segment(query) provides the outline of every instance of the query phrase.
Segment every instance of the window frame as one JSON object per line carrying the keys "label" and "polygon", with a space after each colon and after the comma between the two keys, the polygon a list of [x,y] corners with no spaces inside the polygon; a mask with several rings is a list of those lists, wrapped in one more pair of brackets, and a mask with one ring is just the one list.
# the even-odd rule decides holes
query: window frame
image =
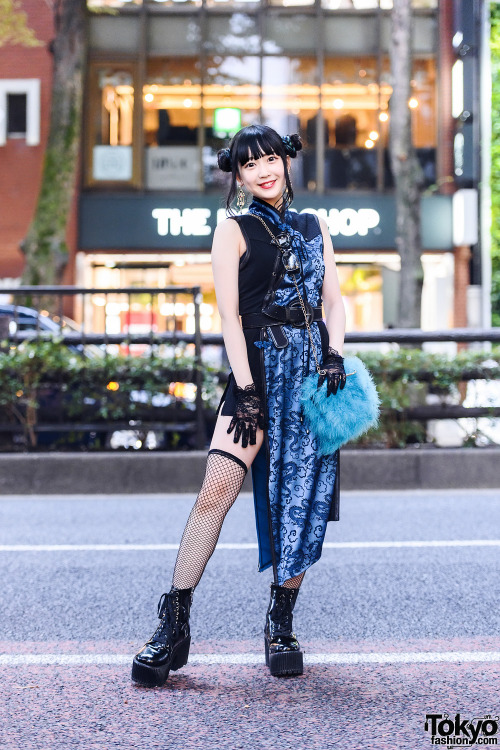
{"label": "window frame", "polygon": [[[26,94],[26,132],[24,136],[27,146],[38,146],[40,143],[40,99],[41,83],[40,79],[0,79],[0,146],[5,146],[10,138],[7,132],[7,123],[8,119],[7,102],[9,94]],[[16,136],[14,140],[19,140],[20,136]]]}

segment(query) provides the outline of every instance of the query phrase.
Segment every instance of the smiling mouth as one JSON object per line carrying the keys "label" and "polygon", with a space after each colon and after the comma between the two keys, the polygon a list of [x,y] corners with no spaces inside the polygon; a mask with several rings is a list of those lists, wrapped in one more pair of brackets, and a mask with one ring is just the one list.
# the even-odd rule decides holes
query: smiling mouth
{"label": "smiling mouth", "polygon": [[272,180],[261,184],[260,185],[261,188],[268,189],[274,186],[276,180]]}

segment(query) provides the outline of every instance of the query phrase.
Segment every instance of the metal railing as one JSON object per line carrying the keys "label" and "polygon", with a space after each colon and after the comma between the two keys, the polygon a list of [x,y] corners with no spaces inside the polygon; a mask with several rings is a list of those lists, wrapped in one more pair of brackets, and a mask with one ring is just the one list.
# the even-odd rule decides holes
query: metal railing
{"label": "metal railing", "polygon": [[[201,287],[161,287],[90,288],[74,286],[20,286],[0,289],[0,297],[9,296],[12,302],[0,304],[0,318],[8,319],[8,325],[0,329],[0,339],[14,346],[25,340],[58,339],[65,345],[78,347],[84,354],[93,345],[103,347],[106,352],[116,350],[116,345],[124,345],[128,354],[134,354],[133,347],[148,347],[151,354],[160,346],[169,345],[175,355],[178,343],[192,344],[194,348],[194,364],[191,377],[183,382],[192,382],[196,387],[194,421],[188,422],[151,424],[150,429],[165,427],[172,431],[186,431],[192,428],[195,434],[196,447],[203,448],[206,441],[202,396],[203,373],[202,368],[201,306],[202,300]],[[133,297],[141,296],[142,307],[149,311],[149,331],[133,332]],[[191,334],[178,329],[178,322],[187,316],[179,314],[178,297],[189,296],[192,307],[188,313],[194,330]],[[89,424],[81,425],[60,424],[56,425],[38,425],[34,428],[37,433],[56,429],[62,431],[94,431],[103,427]],[[125,330],[109,331],[110,318],[117,322],[116,309],[113,317],[107,313],[111,304],[119,307],[124,314],[120,319]],[[64,314],[69,306],[77,319],[71,322]],[[113,430],[130,429],[130,424],[113,425]],[[95,320],[100,318],[101,332],[95,332]],[[68,305],[66,298],[71,298],[77,304]],[[18,426],[11,426],[10,431],[20,431]],[[9,426],[0,424],[6,431]]]}
{"label": "metal railing", "polygon": [[[72,286],[49,286],[39,287],[25,286],[12,288],[0,288],[0,295],[12,296],[12,328],[0,332],[0,338],[14,344],[27,340],[59,337],[63,344],[82,348],[92,344],[109,349],[124,344],[128,354],[133,353],[133,347],[139,345],[149,347],[150,352],[160,345],[176,346],[181,343],[193,345],[195,366],[189,379],[184,380],[196,384],[195,410],[194,420],[183,422],[177,419],[174,423],[141,422],[143,429],[167,429],[183,431],[194,430],[197,448],[203,448],[207,442],[202,397],[202,350],[205,345],[224,347],[222,334],[202,333],[200,309],[202,300],[200,287],[130,287],[118,289],[88,288]],[[345,344],[376,344],[419,345],[426,342],[456,343],[489,342],[500,342],[500,328],[479,329],[461,328],[432,331],[393,328],[375,332],[350,332],[345,335]],[[436,404],[405,408],[398,418],[424,421],[435,419],[457,419],[463,417],[500,416],[500,407],[464,407],[460,405],[440,405]],[[149,331],[134,332],[131,314],[123,316],[125,331],[109,331],[107,311],[118,295],[125,298],[123,311],[130,313],[135,295],[141,295],[143,305],[151,311]],[[191,316],[194,330],[191,334],[178,328],[178,321],[186,316],[178,313],[177,298],[188,295],[192,301]],[[64,321],[65,297],[80,300],[76,308],[78,330],[71,329]],[[30,301],[36,313],[34,328],[21,330],[21,301]],[[37,425],[36,431],[46,432],[56,428],[60,430],[94,430],[99,428],[95,424],[69,425]],[[88,310],[95,296],[100,300],[102,332],[96,332]],[[130,429],[130,423],[121,422],[109,426],[109,430]],[[52,315],[42,308],[49,298],[56,313]],[[464,381],[480,377],[472,371],[464,375]],[[47,329],[47,319],[57,324],[51,330]],[[226,373],[220,372],[220,383],[225,380]],[[20,426],[12,426],[11,431],[21,431]],[[0,303],[0,315],[6,306]]]}

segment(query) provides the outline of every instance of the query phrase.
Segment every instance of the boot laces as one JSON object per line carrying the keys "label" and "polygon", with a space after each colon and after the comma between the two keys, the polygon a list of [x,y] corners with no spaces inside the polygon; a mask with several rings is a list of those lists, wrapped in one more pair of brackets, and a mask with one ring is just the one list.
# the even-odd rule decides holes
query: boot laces
{"label": "boot laces", "polygon": [[275,633],[283,632],[290,632],[292,629],[292,614],[291,601],[285,592],[279,592],[275,598],[274,605],[271,610],[270,615],[271,622]]}
{"label": "boot laces", "polygon": [[151,640],[158,640],[162,642],[166,640],[169,641],[175,636],[179,621],[179,598],[167,593],[163,593],[158,604],[158,615],[160,622]]}

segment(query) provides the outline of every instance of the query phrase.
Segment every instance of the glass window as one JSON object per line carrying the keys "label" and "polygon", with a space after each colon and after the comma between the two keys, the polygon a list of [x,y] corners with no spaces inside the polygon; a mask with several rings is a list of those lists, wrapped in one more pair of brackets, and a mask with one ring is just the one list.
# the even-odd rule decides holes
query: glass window
{"label": "glass window", "polygon": [[240,9],[255,7],[259,5],[260,0],[205,0],[205,4],[207,8],[214,9],[221,9],[232,8],[234,7]]}
{"label": "glass window", "polygon": [[257,25],[257,17],[239,12],[235,12],[231,16],[221,15],[209,15],[207,22],[206,50],[220,53],[227,52],[238,54],[258,54],[260,50],[260,36]]}
{"label": "glass window", "polygon": [[[433,55],[438,47],[438,22],[436,16],[423,16],[415,15],[413,20],[412,43],[412,48],[413,54],[421,55],[426,54]],[[381,40],[380,44],[384,52],[388,53],[390,48],[391,30],[391,24],[390,13],[382,19],[381,30]]]}
{"label": "glass window", "polygon": [[150,12],[155,12],[155,10],[161,10],[171,8],[178,11],[180,9],[186,9],[200,7],[202,4],[202,0],[144,0]]}
{"label": "glass window", "polygon": [[267,54],[279,54],[285,52],[305,52],[314,53],[318,46],[317,33],[317,24],[314,16],[301,14],[289,15],[275,13],[265,16],[263,23],[263,37],[262,44],[263,52]]}
{"label": "glass window", "polygon": [[[374,10],[379,7],[383,10],[391,10],[393,7],[393,0],[321,0],[323,9],[332,10],[360,10],[358,11]],[[432,9],[437,8],[438,0],[412,0],[412,6],[416,9]]]}
{"label": "glass window", "polygon": [[102,51],[107,53],[114,52],[135,53],[138,49],[140,28],[137,17],[117,17],[102,15],[97,16],[91,16],[89,20],[89,37],[91,50]]}
{"label": "glass window", "polygon": [[170,16],[165,17],[153,16],[148,19],[148,47],[150,55],[194,55],[199,54],[200,42],[201,37],[199,23],[196,17],[186,15],[174,17]]}
{"label": "glass window", "polygon": [[92,65],[90,73],[90,110],[88,140],[87,183],[112,182],[134,182],[134,174],[133,135],[134,87],[134,73],[131,65]]}
{"label": "glass window", "polygon": [[290,8],[291,7],[296,7],[315,6],[315,0],[268,0],[268,4],[272,6],[278,6]]}
{"label": "glass window", "polygon": [[322,88],[322,107],[325,124],[325,188],[375,188],[377,184],[377,173],[378,169],[377,148],[382,124],[379,120],[379,110],[386,110],[391,91],[387,85],[379,87],[377,81],[375,57],[360,57],[356,58],[326,58],[324,69],[324,82]]}
{"label": "glass window", "polygon": [[143,91],[146,187],[150,189],[174,189],[199,190],[201,186],[201,164],[200,149],[198,144],[201,104],[200,62],[197,58],[173,57],[169,58],[149,60],[147,71],[147,81]]}
{"label": "glass window", "polygon": [[103,12],[108,9],[112,10],[117,9],[132,10],[142,5],[142,0],[87,0],[87,8],[91,11]]}
{"label": "glass window", "polygon": [[[260,59],[255,56],[247,56],[243,57],[214,55],[207,58],[203,101],[204,113],[204,128],[205,146],[203,156],[205,185],[210,186],[226,184],[228,178],[217,167],[216,152],[226,146],[229,138],[240,128],[260,121]],[[218,112],[222,109],[233,110],[237,116],[237,123],[224,132],[218,129],[216,121]]]}
{"label": "glass window", "polygon": [[361,52],[368,56],[377,54],[379,44],[376,15],[370,15],[359,19],[348,16],[327,16],[324,20],[324,29],[325,51],[331,55],[342,56],[351,55],[356,58]]}
{"label": "glass window", "polygon": [[269,125],[282,134],[301,133],[308,145],[307,151],[299,153],[296,159],[292,160],[292,174],[294,185],[297,189],[316,189],[316,174],[315,165],[316,123],[319,106],[318,68],[315,57],[298,57],[270,56],[263,58],[262,89],[262,118],[264,123]]}
{"label": "glass window", "polygon": [[27,128],[27,93],[7,93],[7,137],[25,137]]}

